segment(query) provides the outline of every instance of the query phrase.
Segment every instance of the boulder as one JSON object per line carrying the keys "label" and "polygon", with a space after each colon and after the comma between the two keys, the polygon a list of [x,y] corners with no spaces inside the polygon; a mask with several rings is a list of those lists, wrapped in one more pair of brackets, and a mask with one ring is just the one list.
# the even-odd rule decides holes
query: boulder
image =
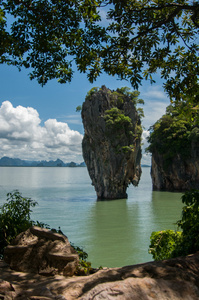
{"label": "boulder", "polygon": [[104,86],[98,90],[94,90],[88,94],[82,107],[82,118],[85,131],[82,146],[84,160],[87,166],[89,174],[96,191],[98,199],[118,199],[127,198],[126,190],[129,184],[138,185],[141,173],[141,135],[142,131],[140,118],[135,106],[135,104],[130,96],[121,93],[120,90],[112,91]]}
{"label": "boulder", "polygon": [[47,229],[34,226],[23,232],[16,237],[11,244],[6,247],[4,253],[4,258],[5,262],[9,264],[12,269],[19,271],[25,272],[38,273],[43,275],[47,275],[62,274],[65,276],[70,276],[74,275],[78,265],[79,259],[78,255],[74,249],[70,244],[67,237],[61,234],[55,233]]}

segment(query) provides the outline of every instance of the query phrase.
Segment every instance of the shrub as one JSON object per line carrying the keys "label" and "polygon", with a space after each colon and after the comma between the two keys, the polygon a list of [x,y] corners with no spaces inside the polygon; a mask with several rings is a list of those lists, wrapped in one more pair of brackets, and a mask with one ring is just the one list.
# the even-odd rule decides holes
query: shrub
{"label": "shrub", "polygon": [[172,256],[173,251],[176,249],[176,245],[180,243],[181,239],[182,233],[177,231],[177,232],[173,230],[164,230],[162,231],[152,232],[151,237],[151,243],[149,247],[149,253],[152,254],[154,260],[161,260],[171,258]]}
{"label": "shrub", "polygon": [[194,190],[188,191],[182,196],[182,202],[186,204],[182,209],[182,218],[176,223],[181,231],[166,230],[162,231],[154,232],[151,235],[151,243],[149,247],[149,253],[151,253],[154,259],[157,260],[172,258],[180,256],[185,256],[199,251],[199,190]]}

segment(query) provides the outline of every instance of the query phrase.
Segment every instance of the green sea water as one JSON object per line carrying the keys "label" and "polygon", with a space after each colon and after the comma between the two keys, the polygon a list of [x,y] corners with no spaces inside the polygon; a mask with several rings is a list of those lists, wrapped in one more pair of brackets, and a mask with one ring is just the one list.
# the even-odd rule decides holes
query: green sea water
{"label": "green sea water", "polygon": [[152,256],[148,254],[148,248],[150,241],[150,235],[152,231],[167,229],[177,229],[175,222],[180,219],[182,206],[180,193],[160,192],[153,192],[150,174],[150,168],[144,167],[142,170],[142,176],[138,187],[129,186],[128,191],[128,199],[105,201],[97,201],[95,191],[90,179],[86,168],[14,167],[0,167],[0,205],[5,201],[7,193],[17,189],[21,192],[23,196],[32,198],[39,203],[33,210],[32,219],[44,222],[55,228],[61,227],[62,231],[68,236],[69,240],[76,245],[83,247],[88,254],[93,267],[105,266],[110,267],[118,267],[126,265],[141,263],[152,260]]}

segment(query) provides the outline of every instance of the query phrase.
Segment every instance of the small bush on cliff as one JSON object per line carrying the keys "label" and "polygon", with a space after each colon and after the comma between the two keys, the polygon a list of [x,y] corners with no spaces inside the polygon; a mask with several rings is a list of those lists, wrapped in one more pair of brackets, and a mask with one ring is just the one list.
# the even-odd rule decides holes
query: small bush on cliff
{"label": "small bush on cliff", "polygon": [[181,231],[166,230],[162,231],[154,232],[151,235],[151,242],[149,250],[155,260],[159,260],[177,257],[195,253],[195,252],[199,251],[199,190],[193,190],[185,193],[182,197],[182,201],[185,205],[182,210],[182,218],[176,223]]}
{"label": "small bush on cliff", "polygon": [[90,100],[92,95],[100,89],[98,87],[94,87],[90,90],[89,90],[86,96],[86,99]]}
{"label": "small bush on cliff", "polygon": [[127,135],[130,131],[131,132],[133,125],[131,120],[130,117],[124,115],[117,107],[110,108],[112,109],[106,111],[106,114],[104,118],[106,122],[106,126],[114,131],[121,130],[125,132],[126,132]]}

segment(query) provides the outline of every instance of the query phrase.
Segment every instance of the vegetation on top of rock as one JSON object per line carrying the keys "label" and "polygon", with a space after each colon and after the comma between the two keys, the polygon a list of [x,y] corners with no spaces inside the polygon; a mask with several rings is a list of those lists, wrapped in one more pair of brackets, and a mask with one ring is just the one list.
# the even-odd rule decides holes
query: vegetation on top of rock
{"label": "vegetation on top of rock", "polygon": [[[116,150],[118,152],[122,151],[123,153],[127,153],[130,151],[134,151],[134,147],[135,147],[134,143],[136,139],[140,139],[142,132],[142,127],[140,121],[141,118],[144,117],[143,109],[135,106],[138,104],[144,104],[144,100],[138,98],[140,92],[136,91],[131,92],[129,87],[124,87],[116,89],[118,90],[109,93],[111,100],[111,105],[114,106],[110,109],[105,111],[104,120],[105,118],[106,129],[105,134],[109,136],[109,138],[115,139],[119,141],[126,135],[127,141],[126,145],[121,144],[120,148],[120,142],[117,143]],[[135,107],[139,117],[135,125],[133,125],[132,120],[128,114],[129,112],[125,110],[125,104],[129,101],[133,103]],[[133,137],[133,142],[132,140]]]}
{"label": "vegetation on top of rock", "polygon": [[139,115],[140,118],[144,117],[143,109],[139,107],[138,109],[137,105],[141,104],[142,105],[144,104],[144,100],[139,98],[140,92],[135,90],[136,91],[130,91],[132,90],[128,87],[120,87],[122,88],[117,88],[117,90],[112,92],[112,94],[110,91],[110,95],[112,99],[112,102],[116,108],[123,110],[125,102],[131,101],[135,106]]}
{"label": "vegetation on top of rock", "polygon": [[182,197],[182,201],[185,205],[182,209],[182,218],[176,223],[181,231],[165,230],[151,233],[151,242],[149,250],[155,260],[159,260],[183,256],[196,253],[199,249],[199,241],[198,237],[199,229],[199,190],[193,190],[185,193]]}
{"label": "vegetation on top of rock", "polygon": [[150,128],[151,132],[148,138],[149,146],[147,149],[149,152],[153,153],[157,152],[162,155],[165,162],[165,166],[168,165],[172,158],[177,155],[180,154],[183,159],[189,157],[192,142],[199,142],[199,105],[195,102],[186,102],[182,102],[176,103],[167,107],[166,114],[164,115]]}
{"label": "vegetation on top of rock", "polygon": [[138,97],[140,93],[139,91],[130,91],[132,90],[128,87],[120,87],[122,88],[118,88],[116,91],[116,93],[124,95],[130,97],[130,99],[134,104],[135,105],[140,104],[144,104],[144,100],[139,98]]}
{"label": "vegetation on top of rock", "polygon": [[92,88],[88,91],[86,96],[85,99],[86,100],[91,100],[91,96],[96,92],[99,91],[99,87],[94,87]]}
{"label": "vegetation on top of rock", "polygon": [[[122,142],[120,148],[120,139],[124,137],[124,135],[129,139],[134,138],[134,141],[141,137],[142,131],[142,127],[140,123],[140,119],[144,116],[143,108],[136,106],[144,104],[144,100],[139,98],[140,92],[138,91],[133,91],[128,87],[121,87],[114,91],[108,90],[108,94],[110,98],[110,102],[111,108],[105,111],[104,116],[103,115],[105,122],[106,126],[106,130],[105,134],[111,138],[118,141],[116,148],[116,151],[119,152],[127,153],[134,150],[134,146],[132,142],[127,141],[126,145],[122,145]],[[134,126],[132,121],[128,114],[129,112],[125,110],[125,103],[129,102],[129,101],[133,103],[139,116],[138,120]],[[93,95],[103,89],[98,87],[94,87],[90,90],[89,90],[84,100],[91,100]],[[75,111],[80,111],[82,108],[82,106],[78,106]]]}
{"label": "vegetation on top of rock", "polygon": [[114,107],[109,110],[106,110],[104,118],[106,122],[106,127],[109,129],[114,130],[112,131],[120,130],[124,132],[129,135],[129,134],[133,132],[129,129],[131,129],[133,125],[131,119],[127,116],[124,115],[121,110],[116,107]]}

